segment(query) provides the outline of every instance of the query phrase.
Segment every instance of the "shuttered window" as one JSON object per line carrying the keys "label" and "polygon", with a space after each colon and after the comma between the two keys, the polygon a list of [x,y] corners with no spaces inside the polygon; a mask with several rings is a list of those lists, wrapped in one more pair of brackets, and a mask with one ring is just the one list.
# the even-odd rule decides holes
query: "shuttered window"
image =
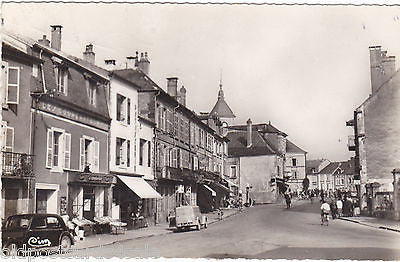
{"label": "shuttered window", "polygon": [[10,104],[18,104],[19,100],[20,71],[19,67],[10,67],[9,65],[7,75],[8,73],[7,90],[6,96],[7,98],[7,103]]}
{"label": "shuttered window", "polygon": [[47,131],[47,145],[46,162],[46,167],[48,168],[52,168],[53,164],[53,130],[49,129]]}

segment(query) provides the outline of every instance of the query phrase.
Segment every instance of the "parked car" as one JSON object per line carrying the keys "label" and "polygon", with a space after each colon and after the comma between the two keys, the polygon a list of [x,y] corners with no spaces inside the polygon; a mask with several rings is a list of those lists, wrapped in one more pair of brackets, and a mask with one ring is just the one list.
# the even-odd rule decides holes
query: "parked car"
{"label": "parked car", "polygon": [[187,229],[194,227],[198,230],[202,227],[207,228],[207,217],[201,214],[200,212],[200,208],[197,206],[182,206],[180,207],[176,207],[175,211],[176,217],[175,215],[176,226],[178,230]]}
{"label": "parked car", "polygon": [[62,251],[68,251],[74,243],[73,238],[63,220],[59,215],[53,214],[24,214],[20,215],[15,215],[8,217],[2,229],[2,235],[3,251],[6,247],[10,251],[13,244],[17,248],[22,248],[25,244],[27,249],[43,249],[41,248],[49,249],[55,247],[60,247]]}

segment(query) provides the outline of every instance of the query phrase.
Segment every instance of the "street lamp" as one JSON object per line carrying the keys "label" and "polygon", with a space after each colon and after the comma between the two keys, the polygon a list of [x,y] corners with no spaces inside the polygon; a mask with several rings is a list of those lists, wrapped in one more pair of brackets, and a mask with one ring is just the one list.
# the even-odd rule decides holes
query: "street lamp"
{"label": "street lamp", "polygon": [[248,205],[250,205],[249,200],[249,190],[253,187],[251,185],[247,184],[246,187],[246,205],[250,206]]}

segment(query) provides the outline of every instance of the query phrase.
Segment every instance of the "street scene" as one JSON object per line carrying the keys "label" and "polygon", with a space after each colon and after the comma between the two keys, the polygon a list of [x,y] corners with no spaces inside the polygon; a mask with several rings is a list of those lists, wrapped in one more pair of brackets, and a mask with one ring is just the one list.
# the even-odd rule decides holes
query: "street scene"
{"label": "street scene", "polygon": [[398,30],[400,10],[397,6],[374,6],[228,5],[124,3],[2,3],[1,32],[1,178],[0,211],[2,256],[173,258],[203,258],[400,260],[400,107],[400,78],[396,58],[400,53]]}
{"label": "street scene", "polygon": [[[192,257],[221,259],[226,258],[280,259],[316,259],[393,260],[398,260],[400,256],[399,242],[400,238],[399,232],[377,228],[374,224],[364,225],[340,219],[331,220],[328,227],[321,227],[319,217],[319,203],[312,204],[308,201],[301,200],[296,202],[294,208],[286,209],[283,205],[275,204],[268,206],[254,206],[212,224],[205,230],[176,233],[152,231],[152,236],[127,240],[101,247],[86,248],[82,246],[80,250],[69,253],[68,256],[77,256],[81,257],[94,256],[107,258],[116,257],[163,257],[170,258],[177,257],[188,258]],[[365,240],[359,241],[360,234]]]}

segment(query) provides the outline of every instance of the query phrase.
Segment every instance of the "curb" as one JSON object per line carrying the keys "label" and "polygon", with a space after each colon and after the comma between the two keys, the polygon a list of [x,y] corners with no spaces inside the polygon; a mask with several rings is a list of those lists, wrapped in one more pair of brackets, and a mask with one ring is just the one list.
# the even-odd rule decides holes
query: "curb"
{"label": "curb", "polygon": [[[114,241],[102,244],[97,244],[85,247],[77,248],[71,248],[76,251],[78,250],[82,250],[91,248],[102,247],[111,245],[127,241],[138,239],[151,238],[149,237],[165,235],[173,233],[175,231],[168,231],[158,234],[153,234],[135,237],[127,238],[126,239],[114,240]],[[220,220],[214,220],[208,223],[209,224],[213,224],[235,215],[241,212],[237,211],[233,213],[222,218],[224,219]],[[242,212],[245,211],[244,209]]]}
{"label": "curb", "polygon": [[346,218],[341,218],[343,217],[339,218],[340,219],[344,221],[347,221],[362,225],[372,227],[374,228],[387,230],[396,232],[400,232],[400,229],[395,229],[390,227],[384,226],[376,225],[369,223],[362,222]]}

